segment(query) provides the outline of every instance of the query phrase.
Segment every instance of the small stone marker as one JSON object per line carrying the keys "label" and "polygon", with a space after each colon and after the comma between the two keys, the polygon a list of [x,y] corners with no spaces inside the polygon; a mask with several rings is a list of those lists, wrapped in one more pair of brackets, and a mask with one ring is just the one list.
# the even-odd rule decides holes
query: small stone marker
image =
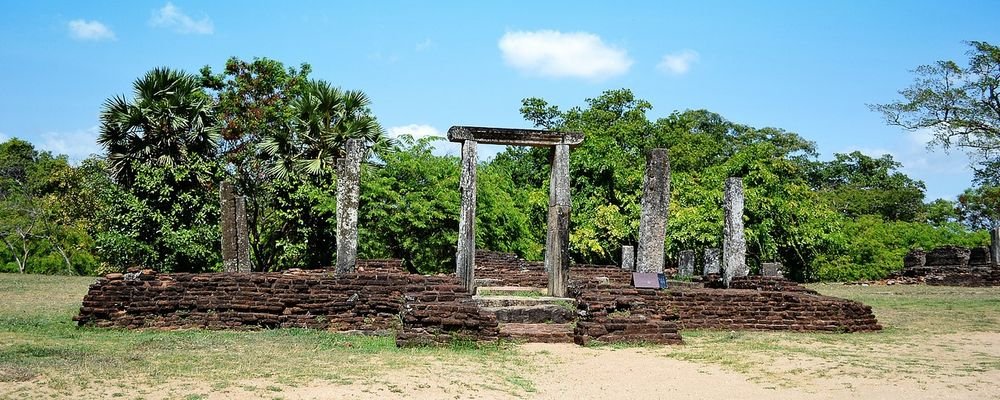
{"label": "small stone marker", "polygon": [[771,263],[762,263],[761,270],[761,275],[767,277],[778,277],[782,276],[783,272],[782,264],[779,262],[775,262]]}
{"label": "small stone marker", "polygon": [[647,157],[646,169],[643,184],[643,193],[641,201],[641,211],[639,231],[639,239],[635,270],[639,272],[662,273],[664,265],[664,247],[670,195],[670,170],[668,153],[667,149],[657,148],[650,151]]}
{"label": "small stone marker", "polygon": [[725,187],[723,261],[722,269],[724,286],[728,288],[733,278],[747,276],[749,272],[746,263],[746,246],[743,223],[744,195],[742,177],[731,177],[726,180]]}
{"label": "small stone marker", "polygon": [[635,255],[633,246],[626,245],[622,247],[622,264],[621,266],[623,270],[630,271],[635,271]]}
{"label": "small stone marker", "polygon": [[661,285],[660,277],[663,274],[652,273],[632,272],[633,286],[637,288],[646,288],[659,289],[665,287],[665,282]]}
{"label": "small stone marker", "polygon": [[345,144],[345,158],[337,160],[337,205],[336,209],[337,223],[337,232],[336,239],[337,245],[336,274],[350,273],[356,271],[357,241],[358,234],[357,227],[360,192],[360,177],[361,163],[365,149],[361,139],[348,139]]}
{"label": "small stone marker", "polygon": [[719,274],[721,270],[721,250],[718,248],[708,248],[704,250],[704,256],[703,254],[704,262],[704,275],[713,274]]}
{"label": "small stone marker", "polygon": [[679,253],[678,262],[678,276],[690,276],[694,275],[695,261],[695,252],[692,250],[684,250]]}

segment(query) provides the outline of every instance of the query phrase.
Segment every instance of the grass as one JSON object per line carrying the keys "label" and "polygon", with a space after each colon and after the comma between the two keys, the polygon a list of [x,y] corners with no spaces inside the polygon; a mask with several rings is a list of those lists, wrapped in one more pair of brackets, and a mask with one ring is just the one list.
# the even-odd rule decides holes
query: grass
{"label": "grass", "polygon": [[815,284],[809,286],[823,294],[860,301],[872,307],[884,330],[880,332],[844,334],[777,332],[741,332],[702,330],[686,330],[681,333],[687,345],[668,349],[662,354],[666,357],[715,365],[742,373],[759,382],[770,382],[782,386],[795,386],[804,378],[839,378],[896,379],[917,382],[957,376],[969,376],[988,371],[1000,371],[996,355],[974,351],[982,345],[976,334],[1000,334],[1000,288],[969,288],[922,286],[851,286],[836,284]]}
{"label": "grass", "polygon": [[[318,381],[334,385],[362,385],[367,391],[407,395],[408,388],[380,377],[387,371],[400,371],[416,376],[458,370],[476,379],[460,382],[441,389],[449,397],[498,392],[529,398],[541,391],[531,377],[555,354],[531,355],[509,344],[482,346],[459,342],[444,348],[397,349],[393,337],[359,336],[300,329],[284,329],[249,332],[221,331],[133,331],[76,327],[72,320],[93,278],[0,274],[0,398],[76,397],[109,398],[149,397],[168,389],[170,398],[206,398],[215,393],[236,390],[268,398],[287,396],[290,389]],[[682,332],[686,346],[641,345],[643,353],[723,367],[772,386],[794,386],[811,379],[867,379],[905,381],[909,384],[930,384],[953,376],[974,379],[999,373],[1000,288],[965,288],[918,286],[855,286],[815,284],[810,287],[824,294],[856,300],[872,306],[884,330],[876,333],[836,334],[691,330]],[[162,382],[197,382],[163,389]],[[637,345],[598,346],[604,352]]]}
{"label": "grass", "polygon": [[257,390],[279,393],[283,386],[292,386],[318,380],[340,384],[369,381],[381,371],[388,369],[405,370],[433,363],[464,365],[483,372],[485,380],[511,392],[522,392],[529,386],[521,375],[525,363],[511,344],[478,346],[463,343],[441,348],[398,349],[393,337],[350,335],[303,329],[281,329],[245,332],[188,330],[174,331],[133,331],[112,329],[78,328],[72,320],[89,285],[96,278],[0,274],[0,398],[25,396],[25,392],[4,393],[4,384],[33,381],[60,398],[119,381],[127,370],[129,386],[153,387],[159,382],[177,379],[204,383],[206,391],[224,390],[237,381],[266,380]]}

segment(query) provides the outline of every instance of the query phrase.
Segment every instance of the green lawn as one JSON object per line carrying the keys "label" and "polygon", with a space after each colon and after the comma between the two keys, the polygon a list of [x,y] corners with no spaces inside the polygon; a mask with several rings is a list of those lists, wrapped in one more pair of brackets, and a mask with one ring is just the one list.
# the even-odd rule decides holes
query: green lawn
{"label": "green lawn", "polygon": [[[537,357],[509,344],[481,347],[457,345],[449,348],[397,349],[392,337],[367,337],[297,329],[284,329],[249,332],[211,331],[132,331],[78,328],[72,320],[88,287],[96,278],[0,274],[0,398],[75,397],[102,397],[110,393],[104,387],[121,387],[126,393],[153,393],[163,381],[197,381],[217,391],[249,381],[261,382],[255,393],[279,393],[284,388],[319,382],[338,385],[372,382],[385,370],[423,372],[428,365],[471,371],[477,381],[470,385],[485,390],[530,397],[534,391],[532,375]],[[870,379],[897,379],[929,382],[950,377],[971,377],[1000,370],[1000,288],[959,288],[920,286],[849,286],[833,284],[809,285],[824,294],[857,300],[871,305],[886,330],[874,333],[840,334],[810,334],[783,332],[728,332],[696,330],[682,332],[686,346],[648,347],[648,354],[720,366],[747,375],[752,380],[793,387],[805,379],[864,377]]]}
{"label": "green lawn", "polygon": [[317,380],[346,384],[371,378],[382,369],[405,369],[431,363],[442,363],[473,366],[485,374],[484,384],[515,392],[523,390],[523,361],[511,344],[504,344],[481,347],[457,345],[449,348],[398,349],[392,337],[348,335],[303,329],[279,329],[250,332],[189,330],[185,331],[133,331],[77,327],[72,318],[78,311],[82,298],[95,278],[5,274],[0,274],[0,397],[21,398],[25,393],[4,393],[4,385],[36,379],[55,394],[68,395],[102,385],[152,386],[156,383],[173,379],[194,379],[208,383],[214,388],[224,388],[238,381],[261,379],[292,386]]}

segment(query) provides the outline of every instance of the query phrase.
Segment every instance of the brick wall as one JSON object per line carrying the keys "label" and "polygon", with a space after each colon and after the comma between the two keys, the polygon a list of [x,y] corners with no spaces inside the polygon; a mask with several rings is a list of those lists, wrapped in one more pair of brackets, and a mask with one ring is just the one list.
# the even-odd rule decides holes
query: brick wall
{"label": "brick wall", "polygon": [[159,274],[151,270],[125,274],[109,274],[92,285],[75,320],[81,325],[102,327],[175,329],[181,328],[228,329],[253,329],[283,327],[299,327],[345,332],[388,333],[397,332],[397,344],[404,345],[442,342],[453,336],[474,340],[496,340],[497,330],[496,316],[479,312],[468,293],[451,276],[425,276],[391,272],[362,272],[337,276],[322,270],[298,271],[287,273],[255,273]]}
{"label": "brick wall", "polygon": [[904,269],[889,278],[908,283],[926,283],[932,285],[965,286],[1000,286],[1000,266],[991,264],[988,247],[981,247],[967,248],[956,246],[944,246],[930,251],[914,250],[907,254],[903,259]]}

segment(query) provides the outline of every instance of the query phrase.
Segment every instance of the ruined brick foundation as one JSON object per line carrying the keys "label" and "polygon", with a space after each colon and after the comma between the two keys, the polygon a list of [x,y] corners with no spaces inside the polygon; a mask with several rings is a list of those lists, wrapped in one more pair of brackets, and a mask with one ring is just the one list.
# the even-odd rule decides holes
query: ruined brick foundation
{"label": "ruined brick foundation", "polygon": [[148,270],[126,274],[109,274],[92,285],[75,320],[82,326],[129,328],[180,329],[190,328],[217,329],[306,328],[375,334],[396,332],[397,342],[401,346],[440,343],[455,338],[479,341],[496,340],[498,334],[495,316],[481,311],[453,276],[425,276],[395,272],[377,272],[383,268],[370,267],[374,272],[361,272],[337,276],[324,270],[277,273],[253,273],[161,274]]}
{"label": "ruined brick foundation", "polygon": [[902,270],[894,274],[888,278],[900,283],[925,283],[931,285],[979,287],[1000,286],[1000,266],[991,263],[988,247],[978,247],[968,248],[956,246],[944,246],[929,251],[913,250],[904,257]]}

